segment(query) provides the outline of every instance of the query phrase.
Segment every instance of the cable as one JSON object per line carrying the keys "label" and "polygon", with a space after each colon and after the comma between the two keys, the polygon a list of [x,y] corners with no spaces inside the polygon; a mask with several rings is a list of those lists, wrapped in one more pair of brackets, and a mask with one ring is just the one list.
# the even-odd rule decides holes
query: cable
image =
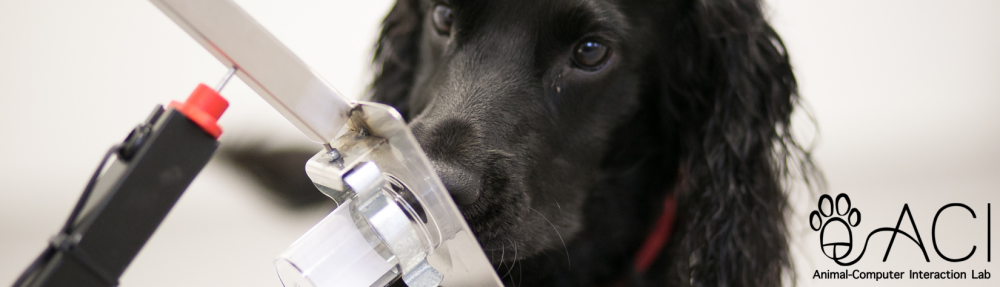
{"label": "cable", "polygon": [[[73,226],[87,202],[100,175],[111,156],[118,153],[122,147],[121,145],[115,145],[108,150],[88,182],[81,196],[65,224],[61,229],[59,234],[52,238],[57,238],[61,235],[68,236],[72,233]],[[46,249],[19,277],[12,286],[20,287],[27,283],[35,274],[38,268],[42,266],[50,260],[60,250],[53,242]],[[96,272],[101,277],[107,277],[99,271],[98,266],[85,266]],[[101,278],[106,280],[108,278]]]}

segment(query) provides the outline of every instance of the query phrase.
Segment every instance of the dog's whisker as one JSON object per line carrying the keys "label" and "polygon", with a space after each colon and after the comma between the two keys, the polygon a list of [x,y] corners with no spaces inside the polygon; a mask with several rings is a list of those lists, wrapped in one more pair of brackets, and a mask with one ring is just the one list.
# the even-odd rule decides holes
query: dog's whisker
{"label": "dog's whisker", "polygon": [[520,261],[516,255],[517,251],[517,247],[515,242],[515,259],[514,264],[517,264],[519,270],[519,274],[518,283],[514,285],[516,286],[521,285],[521,281],[523,278],[523,265],[518,263],[520,263]]}
{"label": "dog's whisker", "polygon": [[[524,286],[520,283],[523,279],[523,264],[518,264],[519,272],[518,284],[516,285]],[[514,260],[517,262],[515,263],[520,263],[519,260]]]}
{"label": "dog's whisker", "polygon": [[553,201],[556,205],[558,210],[559,210],[560,214],[562,214],[562,211],[561,206],[557,199],[554,197],[550,195],[548,195]]}
{"label": "dog's whisker", "polygon": [[[516,241],[512,241],[512,244],[513,242],[515,252],[514,259],[513,263],[511,265],[511,269],[507,272],[510,273],[513,269],[514,265],[517,264],[518,260],[519,260],[517,255],[518,251]],[[511,276],[512,281],[513,283],[513,279]]]}
{"label": "dog's whisker", "polygon": [[[555,232],[560,240],[564,248],[565,254],[566,252],[567,262],[567,266],[569,270],[573,270],[571,268],[571,259],[570,255],[568,251],[568,248],[561,234],[551,221],[544,216],[543,214],[536,210],[530,207],[528,208],[533,211],[543,218],[546,222],[548,222]],[[557,204],[558,206],[558,201]]]}
{"label": "dog's whisker", "polygon": [[488,250],[490,251],[490,258],[491,260],[495,259],[495,249],[490,248],[492,249]]}
{"label": "dog's whisker", "polygon": [[501,244],[501,256],[500,263],[498,267],[501,268],[503,267],[505,263],[504,264],[505,247],[502,241]]}
{"label": "dog's whisker", "polygon": [[[510,241],[514,247],[515,255],[514,253],[514,258],[515,258],[514,262],[516,262],[517,254],[517,247],[516,242],[512,241],[513,240],[508,239],[509,243]],[[514,264],[513,263],[509,265],[509,268],[506,274],[502,276],[502,278],[506,278],[510,275],[512,271],[514,266],[513,267]]]}

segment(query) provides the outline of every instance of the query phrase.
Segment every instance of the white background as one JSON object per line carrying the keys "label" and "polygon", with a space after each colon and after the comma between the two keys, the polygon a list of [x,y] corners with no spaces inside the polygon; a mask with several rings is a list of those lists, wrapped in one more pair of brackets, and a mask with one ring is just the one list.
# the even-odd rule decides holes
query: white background
{"label": "white background", "polygon": [[[773,25],[783,37],[791,55],[802,93],[819,125],[815,156],[827,176],[830,194],[848,193],[864,219],[853,231],[857,249],[871,230],[894,225],[904,204],[909,204],[932,263],[925,262],[919,250],[900,235],[887,262],[881,262],[889,235],[875,235],[862,262],[849,268],[868,271],[905,270],[947,271],[991,270],[994,278],[988,281],[858,281],[812,280],[813,270],[842,269],[820,253],[818,234],[809,228],[807,216],[815,207],[815,197],[799,189],[792,193],[796,212],[790,220],[799,285],[814,286],[868,283],[877,286],[896,286],[956,284],[988,286],[1000,280],[1000,269],[986,261],[986,203],[1000,203],[1000,49],[1000,1],[806,1],[772,0],[768,9]],[[227,70],[147,1],[7,1],[0,1],[0,284],[9,284],[44,247],[49,236],[58,230],[104,150],[127,134],[158,103],[184,99],[199,81],[213,86]],[[278,207],[243,175],[213,161],[195,181],[121,279],[122,286],[279,286],[271,260],[328,211],[329,207],[293,212]],[[370,51],[379,22],[391,6],[391,1],[278,1],[246,0],[238,2],[345,95],[361,97],[368,82]],[[309,145],[301,135],[237,79],[222,92],[233,104],[221,121],[224,142],[263,142],[270,145]],[[966,203],[976,211],[977,218],[953,208],[942,214],[937,232],[942,251],[955,258],[977,245],[976,255],[964,263],[945,263],[931,247],[931,223],[937,209],[950,202]],[[805,139],[812,138],[815,132],[801,112],[795,124]]]}

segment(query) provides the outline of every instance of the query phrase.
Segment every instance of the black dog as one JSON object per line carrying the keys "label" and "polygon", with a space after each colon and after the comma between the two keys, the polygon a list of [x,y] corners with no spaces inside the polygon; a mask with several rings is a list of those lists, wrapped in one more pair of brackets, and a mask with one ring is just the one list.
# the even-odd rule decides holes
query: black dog
{"label": "black dog", "polygon": [[[797,102],[796,84],[782,41],[764,19],[758,0],[562,0],[540,1],[490,0],[399,0],[386,18],[376,50],[376,72],[371,99],[395,106],[404,116],[507,285],[523,286],[777,286],[790,263],[785,226],[786,200],[782,185],[793,166],[814,174],[808,153],[793,141],[789,133],[790,114]],[[660,217],[667,197],[677,199],[676,223],[664,249],[657,249],[652,265],[639,268],[632,262]]]}

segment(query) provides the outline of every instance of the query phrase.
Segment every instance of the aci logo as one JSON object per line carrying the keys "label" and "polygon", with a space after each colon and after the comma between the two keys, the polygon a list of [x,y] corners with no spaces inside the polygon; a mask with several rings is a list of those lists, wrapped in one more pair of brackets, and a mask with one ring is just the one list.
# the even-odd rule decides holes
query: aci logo
{"label": "aci logo", "polygon": [[[825,255],[841,266],[849,266],[858,262],[863,256],[873,235],[883,232],[892,233],[882,261],[886,261],[898,235],[913,242],[921,250],[926,261],[931,262],[908,204],[904,204],[895,227],[884,227],[876,229],[869,233],[861,249],[853,259],[847,259],[856,251],[852,229],[858,226],[861,222],[861,213],[857,208],[853,208],[849,196],[843,193],[836,196],[835,200],[829,195],[823,195],[819,198],[817,210],[812,211],[810,215],[810,227],[815,231],[820,231],[820,246]],[[977,218],[976,212],[966,204],[960,203],[951,203],[941,207],[935,215],[932,223],[931,236],[932,245],[938,256],[943,259],[950,262],[960,262],[968,260],[976,253],[978,246],[973,245],[968,253],[963,255],[949,255],[943,254],[938,245],[937,227],[939,218],[943,211],[952,208],[960,208],[970,214],[973,220]],[[987,230],[986,234],[986,261],[990,262],[991,251],[990,246],[991,242],[990,219],[990,204],[986,204],[986,221],[984,225]],[[900,229],[904,222],[905,217],[910,225],[913,235]]]}
{"label": "aci logo", "polygon": [[[861,218],[861,213],[855,208],[851,207],[850,198],[845,194],[839,194],[834,202],[831,196],[825,194],[820,197],[818,209],[813,211],[810,216],[810,224],[812,229],[820,232],[820,244],[825,255],[829,258],[835,260],[840,260],[845,258],[853,250],[853,236],[852,227],[856,227],[860,224]],[[839,235],[846,234],[846,238],[842,237],[838,238],[829,238],[826,233],[828,229],[840,231]]]}

